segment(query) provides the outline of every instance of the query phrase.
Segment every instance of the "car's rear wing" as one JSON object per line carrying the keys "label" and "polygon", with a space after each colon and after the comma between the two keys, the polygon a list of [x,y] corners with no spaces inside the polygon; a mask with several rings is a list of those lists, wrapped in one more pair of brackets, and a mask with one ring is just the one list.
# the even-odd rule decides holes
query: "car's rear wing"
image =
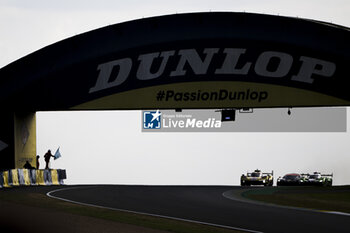
{"label": "car's rear wing", "polygon": [[333,173],[329,174],[321,174],[322,177],[333,177]]}
{"label": "car's rear wing", "polygon": [[272,175],[272,177],[274,173],[272,169],[272,172],[271,173],[265,172],[267,173],[262,173],[262,175]]}
{"label": "car's rear wing", "polygon": [[[263,172],[260,174],[265,175],[272,175],[273,177],[273,172],[274,174],[273,169],[271,173],[266,172],[268,173],[264,172],[266,173]],[[247,172],[247,176],[252,176],[250,175],[254,172]]]}
{"label": "car's rear wing", "polygon": [[[317,173],[319,174],[323,177],[333,177],[333,173],[329,174],[327,174]],[[310,173],[312,174],[308,173],[302,173],[299,175],[304,176],[308,176],[316,174],[314,173]]]}

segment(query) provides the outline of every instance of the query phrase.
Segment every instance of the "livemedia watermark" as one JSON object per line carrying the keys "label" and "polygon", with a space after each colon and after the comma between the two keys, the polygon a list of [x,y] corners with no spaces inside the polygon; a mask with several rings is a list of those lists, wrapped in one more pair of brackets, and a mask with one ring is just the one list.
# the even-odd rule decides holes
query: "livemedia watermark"
{"label": "livemedia watermark", "polygon": [[293,108],[290,112],[288,108],[265,109],[254,109],[248,112],[236,110],[236,114],[235,121],[221,121],[221,110],[187,110],[178,111],[172,110],[148,110],[142,111],[142,132],[326,132],[347,132],[347,108],[335,107],[333,108]]}

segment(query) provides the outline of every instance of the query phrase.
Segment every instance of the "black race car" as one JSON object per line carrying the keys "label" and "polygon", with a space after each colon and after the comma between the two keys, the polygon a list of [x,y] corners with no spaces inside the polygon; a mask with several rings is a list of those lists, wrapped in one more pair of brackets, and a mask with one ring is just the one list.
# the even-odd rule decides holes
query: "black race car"
{"label": "black race car", "polygon": [[291,174],[287,174],[281,178],[280,176],[277,181],[277,186],[295,186],[304,185],[304,184],[306,180],[306,177],[307,176],[296,173],[289,173]]}

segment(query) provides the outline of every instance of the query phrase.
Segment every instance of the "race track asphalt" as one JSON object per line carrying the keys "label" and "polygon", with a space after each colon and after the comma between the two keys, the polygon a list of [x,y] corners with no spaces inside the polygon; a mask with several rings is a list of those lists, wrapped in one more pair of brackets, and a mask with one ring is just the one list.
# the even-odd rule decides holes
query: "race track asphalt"
{"label": "race track asphalt", "polygon": [[71,201],[104,207],[119,209],[169,217],[189,220],[237,228],[245,229],[249,232],[282,233],[304,233],[302,232],[333,233],[350,232],[350,216],[334,214],[298,209],[283,208],[275,206],[262,205],[234,200],[224,197],[223,193],[239,191],[242,187],[228,186],[140,186],[106,185],[99,185],[95,186],[81,186],[71,187],[67,186],[50,193],[50,196],[66,199]]}

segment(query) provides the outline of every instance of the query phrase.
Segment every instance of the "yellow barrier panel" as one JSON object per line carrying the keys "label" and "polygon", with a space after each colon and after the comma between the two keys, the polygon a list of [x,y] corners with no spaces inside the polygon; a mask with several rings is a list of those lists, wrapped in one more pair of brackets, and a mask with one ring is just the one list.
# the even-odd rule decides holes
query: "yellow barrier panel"
{"label": "yellow barrier panel", "polygon": [[51,170],[51,174],[52,182],[53,185],[59,185],[58,177],[58,173],[56,169],[52,169],[54,170]]}
{"label": "yellow barrier panel", "polygon": [[44,176],[44,170],[36,170],[36,183],[39,185],[45,185]]}
{"label": "yellow barrier panel", "polygon": [[11,170],[12,176],[12,185],[15,186],[19,186],[18,171],[17,169],[13,169]]}
{"label": "yellow barrier panel", "polygon": [[27,169],[23,169],[24,183],[24,185],[28,186],[31,185],[29,172],[31,171]]}
{"label": "yellow barrier panel", "polygon": [[3,187],[10,187],[8,180],[9,180],[9,171],[4,171],[3,174],[3,181],[4,179]]}

